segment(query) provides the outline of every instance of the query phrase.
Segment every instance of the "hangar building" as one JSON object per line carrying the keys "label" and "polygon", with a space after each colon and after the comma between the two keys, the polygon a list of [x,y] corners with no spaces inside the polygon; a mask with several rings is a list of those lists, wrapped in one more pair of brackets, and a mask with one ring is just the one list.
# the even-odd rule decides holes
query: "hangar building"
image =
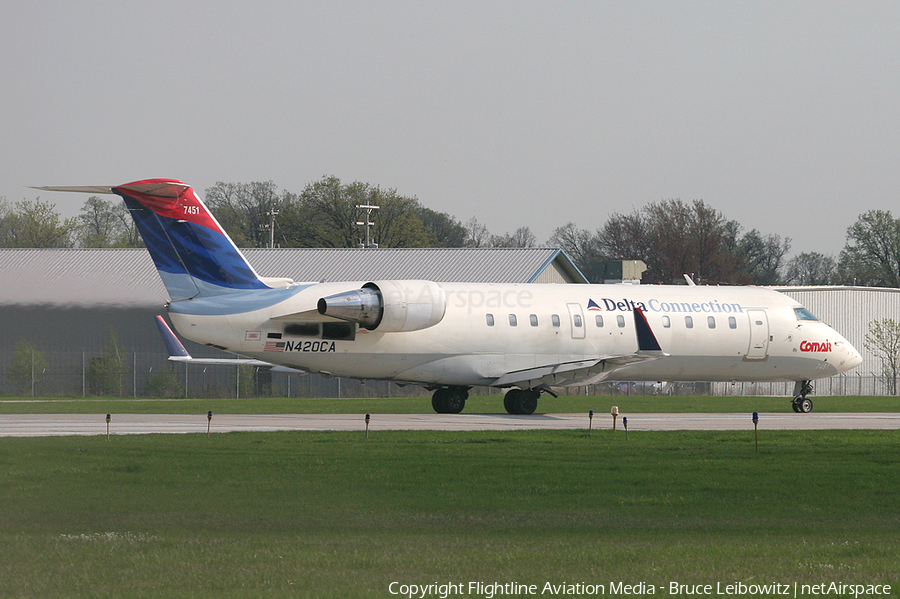
{"label": "hangar building", "polygon": [[[165,313],[166,292],[145,249],[0,249],[0,269],[4,282],[0,291],[0,395],[92,395],[107,392],[138,396],[156,394],[233,397],[242,393],[266,393],[265,385],[272,385],[271,392],[288,395],[368,396],[400,393],[395,386],[382,383],[290,376],[281,374],[253,377],[228,368],[187,367],[168,362],[152,316]],[[242,250],[261,276],[286,276],[298,281],[321,281],[419,278],[438,281],[579,284],[588,282],[563,251],[556,249],[250,249]],[[834,327],[864,354],[864,364],[852,372],[816,383],[816,394],[870,394],[886,392],[880,361],[865,349],[865,337],[871,320],[900,317],[900,289],[854,287],[784,287],[776,289],[798,300],[823,321]],[[791,394],[790,384],[718,384],[708,387],[713,394]],[[187,348],[194,356],[223,356],[222,352],[186,341]],[[39,359],[25,360],[26,348],[33,348]],[[411,387],[409,393],[420,394],[422,390]]]}
{"label": "hangar building", "polygon": [[[103,249],[0,249],[0,271],[4,280],[0,291],[0,394],[91,395],[102,392],[110,377],[99,375],[113,363],[122,372],[114,388],[128,395],[141,396],[161,369],[167,373],[177,365],[168,362],[153,316],[163,313],[168,296],[146,249]],[[287,277],[305,282],[392,279],[421,279],[458,282],[539,283],[584,283],[588,281],[562,250],[547,248],[436,249],[380,249],[242,249],[261,277]],[[219,379],[237,376],[222,367],[215,373],[192,364],[191,369],[204,370],[203,377],[186,376],[189,393],[234,395],[231,383]],[[40,353],[38,373],[30,377],[20,352],[24,341]],[[198,357],[219,357],[229,355],[185,340],[186,349]],[[315,377],[303,377],[302,386],[312,388]],[[274,380],[288,384],[288,375],[278,375]],[[344,381],[350,387],[359,383]]]}

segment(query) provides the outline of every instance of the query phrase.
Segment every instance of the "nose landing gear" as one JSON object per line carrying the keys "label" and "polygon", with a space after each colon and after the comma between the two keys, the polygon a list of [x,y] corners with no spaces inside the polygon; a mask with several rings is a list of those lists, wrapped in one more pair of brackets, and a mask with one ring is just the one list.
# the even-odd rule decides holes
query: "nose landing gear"
{"label": "nose landing gear", "polygon": [[811,412],[813,408],[813,401],[806,396],[813,391],[811,381],[807,380],[795,382],[794,396],[792,403],[793,411],[797,413],[807,413]]}

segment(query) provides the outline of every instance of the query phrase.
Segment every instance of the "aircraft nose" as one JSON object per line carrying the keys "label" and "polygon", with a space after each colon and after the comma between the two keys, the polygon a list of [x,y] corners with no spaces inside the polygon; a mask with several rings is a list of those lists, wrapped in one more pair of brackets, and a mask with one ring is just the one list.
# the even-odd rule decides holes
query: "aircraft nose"
{"label": "aircraft nose", "polygon": [[841,365],[843,371],[849,370],[858,366],[862,363],[863,359],[860,353],[850,343],[845,341],[844,344],[844,352],[846,357]]}

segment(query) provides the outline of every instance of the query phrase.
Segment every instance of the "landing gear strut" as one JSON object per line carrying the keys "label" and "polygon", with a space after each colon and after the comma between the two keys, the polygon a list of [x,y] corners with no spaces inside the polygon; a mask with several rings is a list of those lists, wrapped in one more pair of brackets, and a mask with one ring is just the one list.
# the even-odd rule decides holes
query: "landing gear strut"
{"label": "landing gear strut", "polygon": [[447,414],[455,414],[459,413],[464,409],[465,403],[468,397],[468,387],[453,386],[455,387],[446,387],[435,390],[432,399],[432,407],[436,413]]}
{"label": "landing gear strut", "polygon": [[811,381],[805,380],[796,382],[794,392],[794,397],[792,401],[792,407],[794,412],[799,413],[807,413],[811,412],[813,408],[813,401],[806,396],[813,391]]}
{"label": "landing gear strut", "polygon": [[539,396],[541,392],[535,389],[517,389],[515,388],[508,391],[504,398],[504,407],[509,414],[517,414],[530,415],[536,410]]}

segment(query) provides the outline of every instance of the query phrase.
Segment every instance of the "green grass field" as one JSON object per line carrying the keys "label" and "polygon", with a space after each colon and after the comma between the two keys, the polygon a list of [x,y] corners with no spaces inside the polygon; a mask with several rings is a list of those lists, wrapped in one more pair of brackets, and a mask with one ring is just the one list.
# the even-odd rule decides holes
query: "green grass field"
{"label": "green grass field", "polygon": [[[149,400],[93,398],[77,399],[8,397],[0,400],[0,413],[197,413],[204,414],[211,409],[215,413],[432,413],[430,398],[308,399],[296,398]],[[565,396],[554,398],[545,395],[539,400],[538,413],[567,413],[608,412],[613,405],[618,406],[623,414],[655,412],[670,413],[696,412],[703,413],[726,412],[792,412],[789,398],[764,396],[722,397],[697,396],[679,397]],[[816,412],[900,412],[900,398],[888,396],[855,396],[825,397],[812,396]],[[501,395],[471,397],[466,404],[465,413],[505,413]]]}
{"label": "green grass field", "polygon": [[128,436],[0,439],[0,597],[391,597],[389,583],[501,582],[544,583],[636,584],[768,582],[891,584],[900,589],[900,462],[900,431],[760,432],[760,453],[754,453],[752,432],[683,432],[624,434],[609,431],[489,432],[397,432],[370,435],[343,432]]}

